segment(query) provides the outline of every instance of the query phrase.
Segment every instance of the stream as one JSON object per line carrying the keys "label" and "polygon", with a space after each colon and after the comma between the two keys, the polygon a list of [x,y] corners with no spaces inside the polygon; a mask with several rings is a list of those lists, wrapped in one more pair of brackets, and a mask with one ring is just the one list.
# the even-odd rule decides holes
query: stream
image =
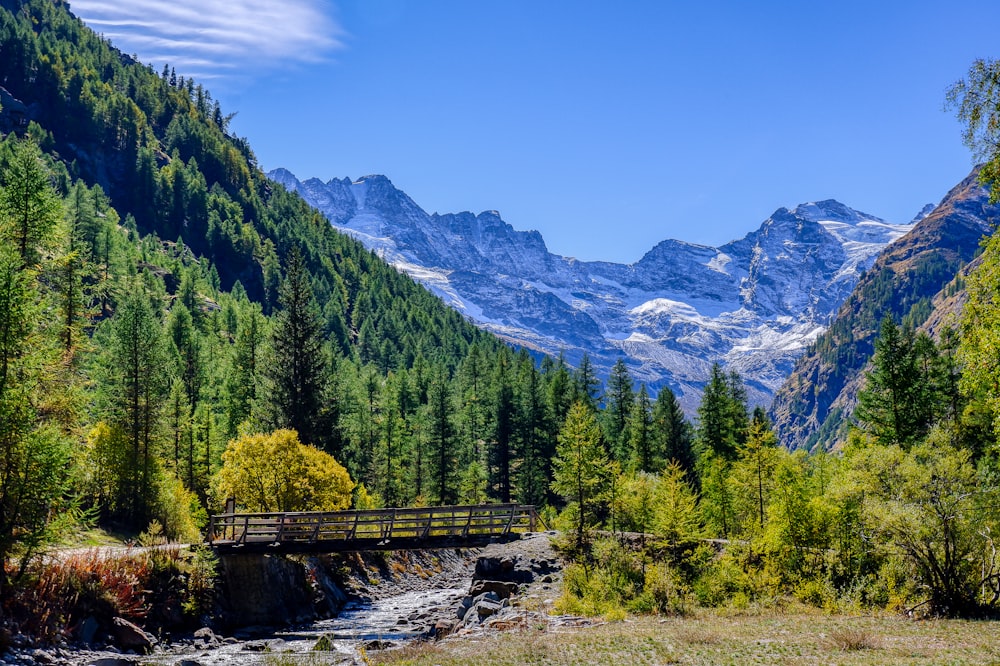
{"label": "stream", "polygon": [[[426,630],[427,624],[433,625],[435,618],[453,614],[466,592],[466,588],[448,588],[409,592],[370,602],[350,602],[336,617],[288,629],[278,630],[269,635],[210,648],[174,650],[142,657],[141,663],[174,665],[183,660],[190,660],[204,666],[243,664],[338,664],[360,655],[359,648],[373,641],[404,641],[420,637]],[[325,635],[331,642],[330,651],[314,651],[314,646]]]}

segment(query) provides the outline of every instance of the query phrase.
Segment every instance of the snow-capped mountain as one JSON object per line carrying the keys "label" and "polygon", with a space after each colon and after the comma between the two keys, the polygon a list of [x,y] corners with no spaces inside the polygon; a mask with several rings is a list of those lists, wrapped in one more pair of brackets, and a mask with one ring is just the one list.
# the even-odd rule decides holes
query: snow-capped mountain
{"label": "snow-capped mountain", "polygon": [[655,389],[669,384],[689,411],[696,406],[713,361],[741,372],[754,402],[766,405],[805,347],[821,333],[864,271],[887,244],[905,234],[927,211],[908,224],[893,224],[831,200],[802,204],[790,210],[781,207],[755,231],[720,248],[664,240],[633,265],[580,261],[550,253],[538,231],[516,231],[495,212],[429,215],[385,177],[301,182],[287,170],[277,169],[268,175],[322,211],[336,228],[355,237],[487,329],[517,344],[555,355],[563,351],[571,364],[588,352],[598,369],[606,370],[624,355],[634,377]]}

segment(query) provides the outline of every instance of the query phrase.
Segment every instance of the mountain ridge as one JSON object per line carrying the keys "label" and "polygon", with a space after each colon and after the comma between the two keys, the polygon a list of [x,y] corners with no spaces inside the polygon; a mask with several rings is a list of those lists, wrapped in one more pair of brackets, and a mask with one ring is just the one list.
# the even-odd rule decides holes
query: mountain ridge
{"label": "mountain ridge", "polygon": [[518,231],[495,211],[428,214],[385,176],[301,181],[287,169],[276,169],[267,175],[320,210],[332,224],[430,288],[452,306],[492,332],[516,344],[554,355],[562,353],[574,363],[587,351],[602,375],[620,358],[625,358],[636,379],[655,389],[669,385],[692,414],[713,361],[743,373],[754,404],[768,404],[796,358],[822,330],[874,257],[890,242],[908,232],[910,224],[894,224],[829,199],[778,209],[755,230],[718,248],[665,238],[632,264],[580,260],[551,253],[539,231]]}
{"label": "mountain ridge", "polygon": [[[947,193],[938,206],[916,224],[909,234],[887,247],[840,307],[833,323],[799,359],[783,386],[776,393],[770,410],[781,444],[794,448],[832,448],[844,435],[842,423],[849,419],[854,408],[863,370],[873,353],[875,340],[882,317],[889,316],[898,323],[905,317],[922,309],[931,311],[934,300],[964,266],[977,255],[981,240],[1000,220],[1000,206],[988,205],[988,192],[978,184],[978,168]],[[915,325],[923,324],[925,317],[916,317]]]}

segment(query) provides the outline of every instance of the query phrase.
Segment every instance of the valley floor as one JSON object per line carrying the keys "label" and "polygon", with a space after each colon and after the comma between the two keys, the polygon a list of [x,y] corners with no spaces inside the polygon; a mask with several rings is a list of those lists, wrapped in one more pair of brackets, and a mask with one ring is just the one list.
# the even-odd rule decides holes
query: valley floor
{"label": "valley floor", "polygon": [[869,616],[830,615],[806,611],[767,611],[757,615],[702,611],[680,618],[635,617],[591,627],[551,629],[540,624],[513,631],[447,638],[437,643],[418,643],[400,649],[368,654],[374,664],[464,666],[472,663],[502,665],[667,664],[701,665],[732,664],[836,664],[840,665],[945,664],[1000,664],[1000,644],[996,640],[1000,627],[998,621],[910,620],[893,615]]}

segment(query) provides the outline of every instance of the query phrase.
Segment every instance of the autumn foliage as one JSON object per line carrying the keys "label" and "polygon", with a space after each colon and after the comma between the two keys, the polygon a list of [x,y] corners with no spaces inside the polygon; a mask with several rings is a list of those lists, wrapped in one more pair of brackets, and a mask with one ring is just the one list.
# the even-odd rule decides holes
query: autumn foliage
{"label": "autumn foliage", "polygon": [[240,507],[252,512],[293,511],[328,511],[346,509],[350,504],[354,484],[345,468],[330,455],[300,442],[297,433],[292,430],[277,430],[271,433],[244,435],[231,441],[222,455],[223,465],[215,478],[214,490],[216,498],[220,503],[229,497],[235,497]]}

